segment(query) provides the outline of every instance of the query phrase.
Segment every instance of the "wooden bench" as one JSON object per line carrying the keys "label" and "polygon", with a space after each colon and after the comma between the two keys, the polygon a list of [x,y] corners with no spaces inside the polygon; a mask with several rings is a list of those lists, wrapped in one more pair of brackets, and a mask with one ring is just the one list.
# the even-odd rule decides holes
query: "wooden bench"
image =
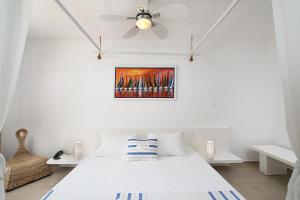
{"label": "wooden bench", "polygon": [[261,172],[267,175],[273,175],[286,174],[287,172],[287,168],[293,168],[295,164],[297,159],[295,154],[292,150],[276,145],[254,145],[253,144],[252,149],[258,152],[259,152],[259,168]]}

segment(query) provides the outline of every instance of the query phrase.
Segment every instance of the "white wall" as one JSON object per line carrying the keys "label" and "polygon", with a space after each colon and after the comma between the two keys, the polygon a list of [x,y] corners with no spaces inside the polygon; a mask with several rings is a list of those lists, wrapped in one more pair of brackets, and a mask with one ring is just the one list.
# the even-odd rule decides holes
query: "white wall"
{"label": "white wall", "polygon": [[274,37],[272,37],[269,41],[269,67],[270,89],[271,111],[271,132],[274,145],[275,144],[283,146],[289,148],[291,148],[291,146],[286,129],[285,122],[285,116],[284,103],[282,83],[281,84],[280,68],[277,54],[277,50]]}
{"label": "white wall", "polygon": [[[31,150],[36,153],[49,156],[58,150],[57,138],[60,130],[64,128],[77,128],[152,127],[167,128],[194,127],[232,127],[233,131],[231,148],[233,152],[245,159],[250,160],[256,159],[256,154],[249,150],[249,145],[269,143],[272,141],[271,130],[271,94],[269,82],[269,61],[268,44],[267,40],[227,40],[219,41],[216,47],[207,49],[193,64],[188,63],[188,58],[179,57],[153,56],[104,56],[103,61],[96,61],[93,49],[86,41],[64,40],[30,40],[27,45],[22,69],[15,98],[17,98],[11,109],[10,116],[2,140],[3,153],[8,157],[14,153],[16,148],[16,141],[14,137],[14,129],[21,127],[28,127],[30,135],[28,143]],[[173,101],[119,101],[113,99],[114,66],[118,64],[147,65],[152,64],[165,66],[172,64],[177,66],[177,99]],[[170,44],[169,48],[171,49],[174,44]],[[218,106],[213,106],[216,102]]]}
{"label": "white wall", "polygon": [[223,103],[221,115],[226,124],[233,127],[232,145],[231,150],[247,160],[257,159],[255,151],[250,150],[249,146],[255,144],[264,144],[271,143],[272,138],[271,127],[271,109],[268,68],[268,47],[265,40],[238,40],[234,39],[221,41],[209,51],[208,56],[209,63],[216,69],[216,77],[212,77],[218,82],[218,87],[217,91],[219,97]]}

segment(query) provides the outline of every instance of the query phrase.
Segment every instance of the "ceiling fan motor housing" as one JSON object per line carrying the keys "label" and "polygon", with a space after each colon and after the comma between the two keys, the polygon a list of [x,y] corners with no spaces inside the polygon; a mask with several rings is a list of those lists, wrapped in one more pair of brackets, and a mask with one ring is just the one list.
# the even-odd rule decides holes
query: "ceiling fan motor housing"
{"label": "ceiling fan motor housing", "polygon": [[145,10],[140,10],[142,11],[136,15],[136,27],[141,30],[146,30],[152,27],[152,16],[149,11],[147,12],[143,11]]}
{"label": "ceiling fan motor housing", "polygon": [[136,15],[136,20],[142,19],[142,18],[151,20],[152,18],[151,14],[148,12],[141,12]]}

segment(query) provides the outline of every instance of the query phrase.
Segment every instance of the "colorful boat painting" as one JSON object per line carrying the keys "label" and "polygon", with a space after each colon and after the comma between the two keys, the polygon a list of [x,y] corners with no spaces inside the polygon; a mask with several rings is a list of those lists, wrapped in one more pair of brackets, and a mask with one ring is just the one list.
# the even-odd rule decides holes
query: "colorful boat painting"
{"label": "colorful boat painting", "polygon": [[175,67],[115,67],[115,86],[114,97],[117,98],[167,98],[174,99],[175,83]]}

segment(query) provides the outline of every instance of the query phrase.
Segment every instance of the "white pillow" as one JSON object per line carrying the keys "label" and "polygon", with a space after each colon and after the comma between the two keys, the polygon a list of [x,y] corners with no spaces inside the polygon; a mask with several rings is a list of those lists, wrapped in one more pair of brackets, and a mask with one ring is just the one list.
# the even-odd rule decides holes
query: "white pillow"
{"label": "white pillow", "polygon": [[177,132],[173,133],[166,133],[156,134],[152,133],[148,134],[148,138],[154,138],[158,139],[158,151],[159,155],[174,156],[182,156],[185,154],[184,147],[185,146],[184,144],[183,133],[181,132]]}
{"label": "white pillow", "polygon": [[158,142],[156,138],[148,139],[143,139],[135,137],[128,137],[127,149],[126,160],[129,161],[148,161],[157,160],[158,158]]}
{"label": "white pillow", "polygon": [[124,134],[106,133],[102,133],[101,138],[101,145],[98,149],[96,153],[96,156],[121,156],[125,155],[127,147],[127,141],[128,135]]}

